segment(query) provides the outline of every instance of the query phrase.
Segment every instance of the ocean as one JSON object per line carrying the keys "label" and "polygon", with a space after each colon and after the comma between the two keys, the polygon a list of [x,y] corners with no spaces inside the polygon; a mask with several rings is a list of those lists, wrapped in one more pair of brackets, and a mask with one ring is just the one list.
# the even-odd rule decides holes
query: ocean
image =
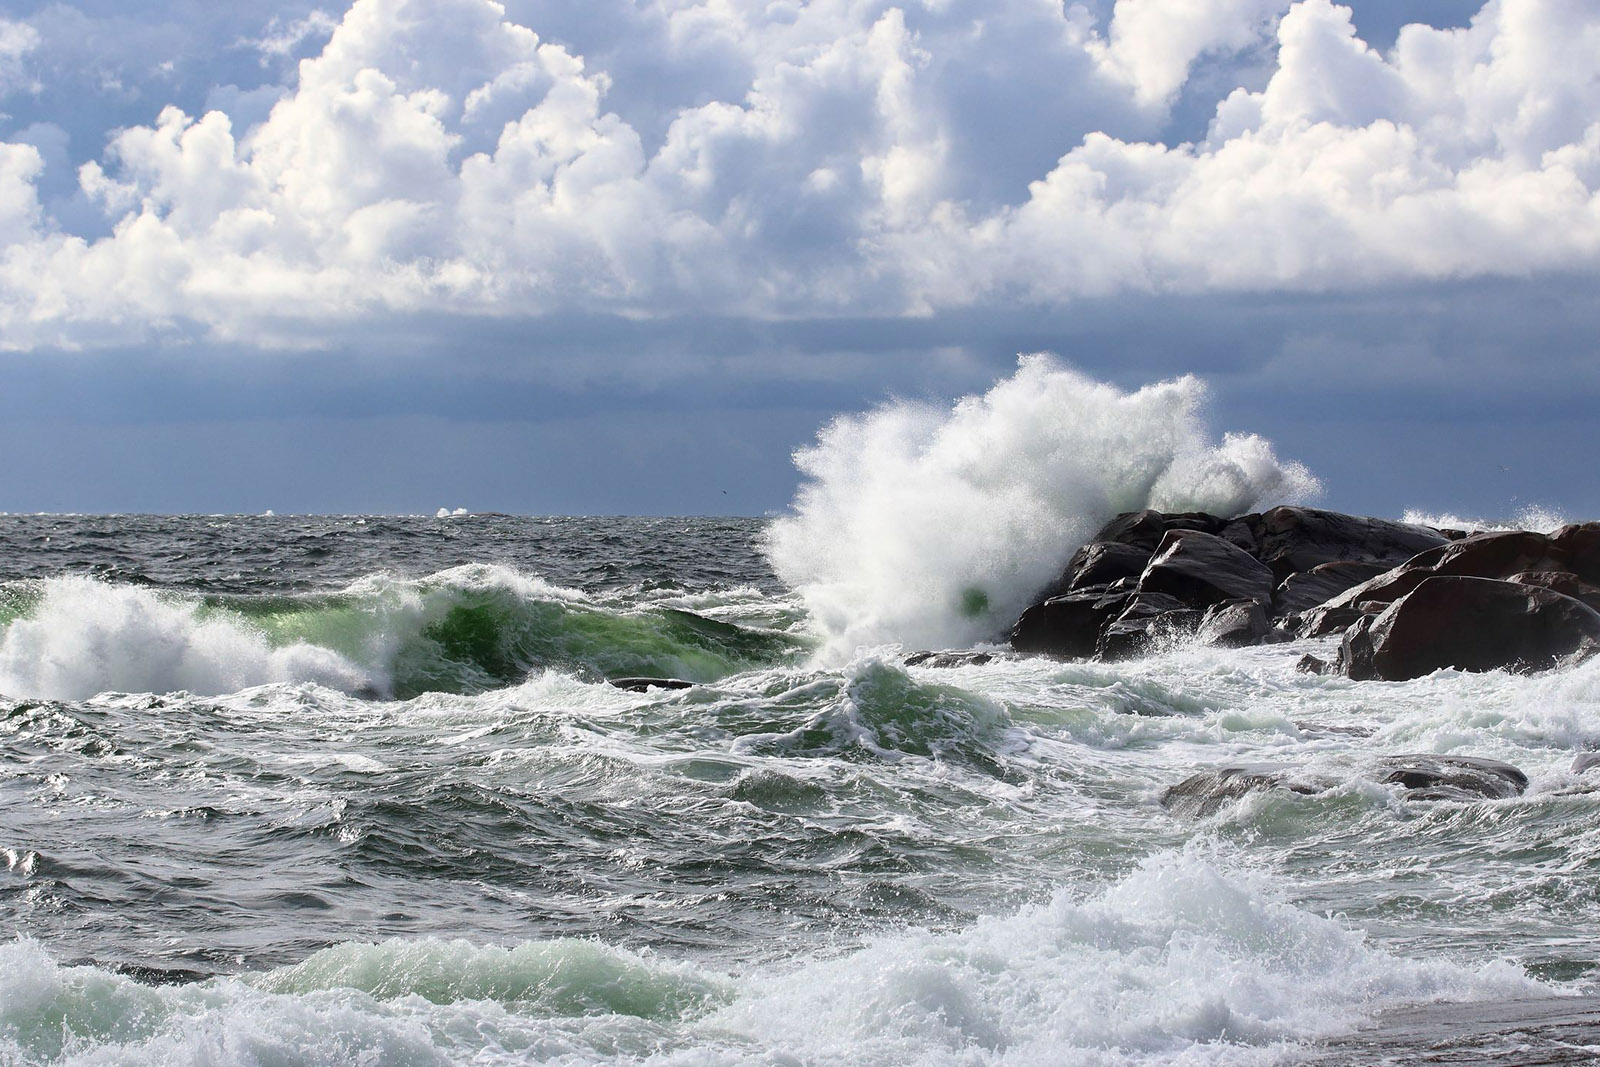
{"label": "ocean", "polygon": [[[1231,513],[1316,493],[1316,479],[1253,435],[1210,436],[1193,378],[1123,393],[1041,359],[949,409],[900,402],[831,423],[796,458],[802,480],[791,509],[771,519],[427,516],[0,516],[0,1065],[883,1065],[1256,1065],[1300,1063],[1387,1012],[1436,1003],[1507,1019],[1519,998],[1590,992],[1600,951],[1600,793],[1572,760],[1600,744],[1600,661],[1542,674],[1440,672],[1395,684],[1298,672],[1302,655],[1332,656],[1334,637],[1228,650],[1176,639],[1119,663],[1013,656],[1002,646],[1009,624],[1107,518],[1138,507]],[[1505,800],[1424,800],[1384,781],[1383,759],[1422,753],[1502,759],[1528,775],[1525,794]],[[1198,771],[1266,761],[1319,790],[1262,789],[1200,815],[1162,806],[1164,792]],[[990,656],[907,665],[917,649],[989,650]],[[610,684],[626,678],[671,679],[676,687]]]}
{"label": "ocean", "polygon": [[[1002,656],[978,666],[905,667],[901,647],[879,646],[832,658],[813,607],[774,572],[771,522],[743,519],[0,516],[0,911],[0,1064],[1260,1064],[1297,1062],[1312,1045],[1398,1005],[1579,991],[1594,979],[1600,898],[1600,794],[1568,771],[1574,752],[1600,743],[1600,663],[1539,676],[1440,674],[1402,684],[1298,674],[1294,662],[1330,639],[1232,651],[1179,645],[1110,665]],[[1522,768],[1533,784],[1519,800],[1413,803],[1369,773],[1379,757],[1416,751],[1489,756]],[[1325,793],[1259,792],[1202,819],[1167,812],[1160,794],[1196,770],[1237,761],[1284,761],[1338,783]],[[621,675],[683,678],[692,688],[625,691],[606,682]]]}

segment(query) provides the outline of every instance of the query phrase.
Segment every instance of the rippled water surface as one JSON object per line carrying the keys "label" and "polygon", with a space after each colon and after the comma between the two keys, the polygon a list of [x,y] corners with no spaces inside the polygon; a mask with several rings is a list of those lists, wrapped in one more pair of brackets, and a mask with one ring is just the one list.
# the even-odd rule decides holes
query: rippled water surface
{"label": "rippled water surface", "polygon": [[[1541,676],[1439,674],[1409,683],[1357,683],[1296,673],[1292,664],[1316,643],[1227,651],[1176,646],[1125,664],[1002,658],[977,667],[907,668],[895,646],[830,657],[815,621],[767,567],[757,520],[454,518],[0,517],[0,917],[0,1063],[1218,1063],[1283,1062],[1391,1004],[1586,988],[1595,976],[1600,909],[1600,795],[1569,769],[1574,753],[1600,745],[1600,666]],[[1529,774],[1524,797],[1467,803],[1411,801],[1374,771],[1381,757],[1418,751],[1496,757]],[[1167,812],[1161,792],[1200,768],[1265,759],[1328,787],[1315,795],[1263,791],[1200,819]],[[624,691],[608,678],[681,678],[690,688]]]}

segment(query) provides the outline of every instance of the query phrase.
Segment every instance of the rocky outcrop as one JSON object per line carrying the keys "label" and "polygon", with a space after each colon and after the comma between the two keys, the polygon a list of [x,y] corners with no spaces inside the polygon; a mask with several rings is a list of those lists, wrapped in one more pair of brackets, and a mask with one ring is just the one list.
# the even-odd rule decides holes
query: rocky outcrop
{"label": "rocky outcrop", "polygon": [[1284,506],[1263,513],[1251,524],[1257,532],[1260,560],[1271,569],[1280,582],[1297,573],[1308,572],[1325,563],[1350,561],[1393,567],[1420,553],[1448,542],[1446,536],[1435,528],[1309,508]]}
{"label": "rocky outcrop", "polygon": [[1407,800],[1459,800],[1504,799],[1522,795],[1528,785],[1527,775],[1511,765],[1492,759],[1421,754],[1387,757],[1379,764],[1384,771],[1382,782],[1404,786]]}
{"label": "rocky outcrop", "polygon": [[[1469,534],[1308,508],[1282,507],[1232,519],[1198,513],[1133,512],[1118,516],[1077,552],[1041,600],[1025,611],[1011,631],[1011,644],[1019,651],[1068,657],[1112,659],[1140,654],[1170,636],[1198,633],[1204,643],[1234,647],[1300,636],[1344,635],[1346,648],[1335,666],[1354,678],[1412,677],[1440,667],[1534,669],[1580,658],[1600,648],[1580,607],[1600,611],[1600,522],[1568,526],[1549,536],[1525,530]],[[1499,589],[1456,589],[1448,607],[1430,607],[1446,595],[1443,588],[1412,597],[1428,581],[1457,578],[1492,582]],[[1411,607],[1389,614],[1404,599]]]}
{"label": "rocky outcrop", "polygon": [[654,688],[676,690],[692,688],[696,683],[681,679],[654,677],[622,677],[608,680],[610,685],[629,691],[642,693]]}
{"label": "rocky outcrop", "polygon": [[1408,680],[1446,667],[1471,672],[1504,669],[1520,671],[1540,670],[1581,659],[1600,650],[1600,613],[1582,602],[1542,586],[1471,577],[1431,575],[1377,616],[1364,616],[1345,633],[1338,662],[1339,670],[1353,679]]}

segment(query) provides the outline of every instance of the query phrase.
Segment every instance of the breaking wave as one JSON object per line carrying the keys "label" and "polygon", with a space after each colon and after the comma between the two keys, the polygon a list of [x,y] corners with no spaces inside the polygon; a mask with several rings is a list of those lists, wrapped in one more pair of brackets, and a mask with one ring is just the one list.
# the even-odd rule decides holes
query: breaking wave
{"label": "breaking wave", "polygon": [[792,659],[806,647],[799,639],[774,630],[736,625],[674,606],[602,602],[502,567],[471,565],[417,580],[371,576],[334,595],[269,598],[183,596],[76,576],[61,577],[10,589],[9,621],[0,632],[0,695],[75,700],[108,691],[219,695],[269,683],[312,683],[351,693],[405,699],[427,691],[474,693],[519,683],[536,671],[554,669],[592,680],[628,675],[668,676],[709,682],[732,672]]}
{"label": "breaking wave", "polygon": [[980,396],[964,397],[948,410],[901,401],[833,422],[794,458],[805,478],[790,514],[772,525],[766,548],[777,574],[802,595],[835,658],[847,658],[862,647],[898,642],[915,648],[960,646],[994,638],[1060,570],[1074,550],[1116,513],[1148,507],[1236,514],[1272,503],[1302,501],[1320,490],[1316,480],[1302,465],[1277,459],[1269,442],[1256,435],[1229,434],[1215,442],[1202,419],[1206,387],[1192,375],[1126,393],[1062,366],[1046,355],[1023,356],[1018,371]]}

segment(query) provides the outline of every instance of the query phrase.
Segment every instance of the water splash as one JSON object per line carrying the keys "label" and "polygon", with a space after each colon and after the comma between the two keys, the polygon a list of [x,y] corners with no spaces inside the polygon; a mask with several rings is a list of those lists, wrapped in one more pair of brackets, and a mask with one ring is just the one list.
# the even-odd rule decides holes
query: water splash
{"label": "water splash", "polygon": [[1071,553],[1116,513],[1145,507],[1237,514],[1266,504],[1304,500],[1321,488],[1304,466],[1278,461],[1269,442],[1259,436],[1229,434],[1216,444],[1204,424],[1205,385],[1191,375],[1126,393],[1067,368],[1045,354],[1021,357],[1018,371],[980,396],[963,397],[949,410],[901,401],[831,423],[794,460],[805,477],[791,515],[775,521],[768,535],[767,551],[777,574],[802,595],[827,640],[823,655],[845,660],[859,648],[895,642],[921,647],[962,645],[995,637],[1059,572]]}

